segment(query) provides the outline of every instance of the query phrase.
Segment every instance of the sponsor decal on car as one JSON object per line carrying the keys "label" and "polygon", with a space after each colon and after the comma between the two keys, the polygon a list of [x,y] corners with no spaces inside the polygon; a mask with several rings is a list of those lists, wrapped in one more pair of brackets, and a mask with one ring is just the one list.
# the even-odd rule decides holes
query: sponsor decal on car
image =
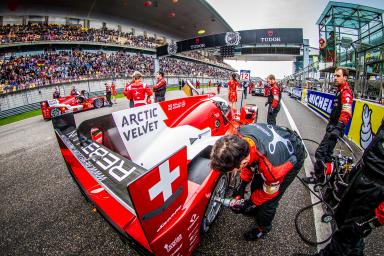
{"label": "sponsor decal on car", "polygon": [[167,244],[164,245],[164,249],[169,253],[174,247],[175,249],[176,244],[177,246],[178,244],[182,239],[182,234],[179,234],[179,235],[175,237],[173,241],[171,243]]}

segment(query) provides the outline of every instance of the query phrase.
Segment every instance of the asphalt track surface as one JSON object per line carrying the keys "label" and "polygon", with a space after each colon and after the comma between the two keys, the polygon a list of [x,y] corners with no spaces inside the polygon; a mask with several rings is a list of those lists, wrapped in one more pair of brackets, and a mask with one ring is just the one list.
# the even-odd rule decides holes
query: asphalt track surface
{"label": "asphalt track surface", "polygon": [[[43,121],[41,115],[26,120],[0,127],[0,192],[1,196],[0,207],[0,255],[138,255],[135,251],[121,241],[119,237],[104,219],[98,214],[93,212],[91,206],[82,195],[70,176],[61,154],[50,122]],[[281,200],[273,224],[273,229],[265,238],[255,242],[245,242],[241,235],[253,225],[253,219],[234,214],[228,209],[222,210],[209,232],[203,236],[200,246],[193,255],[290,255],[295,252],[314,253],[317,248],[306,245],[296,233],[293,220],[296,213],[299,209],[311,203],[309,193],[296,178]],[[324,134],[326,123],[299,103],[285,95],[283,99],[303,138],[309,138],[319,142]],[[374,231],[366,240],[365,255],[384,255],[384,228]],[[75,115],[77,124],[88,119],[128,107],[128,102],[124,99],[119,99],[117,104],[111,108],[107,107],[97,110],[86,111]],[[300,220],[300,226],[308,238],[316,239],[314,221],[312,211],[307,211]],[[258,122],[266,122],[265,97],[248,96],[245,103],[253,103],[259,106]],[[277,124],[289,127],[289,122],[282,107],[277,118]],[[183,96],[181,91],[167,92],[167,99]],[[312,143],[305,143],[312,158],[316,145]],[[227,99],[227,92],[224,88],[220,96]],[[304,169],[299,174],[304,176]],[[339,146],[340,149],[345,150],[344,146]]]}

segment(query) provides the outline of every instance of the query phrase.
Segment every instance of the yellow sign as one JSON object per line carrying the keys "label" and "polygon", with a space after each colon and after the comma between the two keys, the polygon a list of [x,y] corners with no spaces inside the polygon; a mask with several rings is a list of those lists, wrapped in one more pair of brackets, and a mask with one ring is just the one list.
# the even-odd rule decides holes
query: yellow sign
{"label": "yellow sign", "polygon": [[304,105],[305,104],[307,103],[307,98],[306,100],[307,96],[307,88],[303,88],[302,90],[301,101]]}
{"label": "yellow sign", "polygon": [[377,104],[359,100],[356,100],[351,125],[349,130],[348,135],[356,144],[360,146],[365,150],[373,139],[373,134],[376,133],[381,124],[384,117],[384,106],[379,105]]}

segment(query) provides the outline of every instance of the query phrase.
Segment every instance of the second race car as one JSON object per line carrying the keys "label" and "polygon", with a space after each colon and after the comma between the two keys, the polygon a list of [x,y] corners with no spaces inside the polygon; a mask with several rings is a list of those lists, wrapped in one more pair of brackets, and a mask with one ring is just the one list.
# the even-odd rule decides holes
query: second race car
{"label": "second race car", "polygon": [[53,99],[40,102],[41,111],[44,119],[47,120],[65,113],[76,112],[90,109],[99,108],[103,107],[106,101],[105,96],[94,96],[90,97],[86,91],[82,91],[80,95],[72,96],[61,97],[57,99]]}

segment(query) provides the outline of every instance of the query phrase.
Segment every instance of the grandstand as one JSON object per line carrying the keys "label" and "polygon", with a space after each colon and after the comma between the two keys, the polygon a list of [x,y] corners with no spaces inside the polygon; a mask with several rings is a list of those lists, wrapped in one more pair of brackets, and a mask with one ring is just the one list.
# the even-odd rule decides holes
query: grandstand
{"label": "grandstand", "polygon": [[[138,26],[138,16],[131,13],[125,14],[127,19],[123,21],[118,18],[112,19],[105,15],[105,10],[94,11],[91,15],[85,15],[75,1],[70,1],[72,6],[79,7],[76,12],[68,12],[61,8],[64,2],[46,3],[52,14],[48,16],[41,14],[40,9],[44,1],[32,4],[20,0],[20,7],[13,11],[9,11],[9,6],[0,5],[0,104],[1,118],[28,110],[38,108],[38,102],[50,98],[54,86],[58,86],[63,95],[67,93],[73,84],[94,94],[102,93],[104,81],[116,80],[117,88],[120,92],[134,70],[138,70],[146,76],[146,83],[154,85],[155,59],[156,47],[179,40],[184,36],[192,36],[196,34],[194,25],[184,29],[182,33],[173,21],[167,22],[171,26],[166,29],[159,28],[158,24],[154,25],[153,17],[147,20],[142,20]],[[227,80],[231,72],[236,71],[223,61],[222,57],[217,56],[206,50],[198,50],[161,58],[158,67],[165,72],[169,86],[176,86],[181,79],[197,79],[204,84],[210,81]],[[186,3],[177,7],[180,12],[185,12],[191,7],[199,9],[199,14],[203,14],[209,17],[209,23],[205,27],[205,31],[228,31],[232,30],[212,8],[202,1],[201,3]],[[149,11],[141,5],[135,7],[137,13]],[[201,21],[201,17],[189,20],[186,24]],[[100,4],[104,8],[108,5],[102,0]],[[118,7],[114,6],[112,11],[119,12]],[[167,7],[161,4],[157,11]],[[174,21],[186,18],[177,16]],[[30,9],[37,10],[31,15]],[[148,13],[143,16],[148,17]]]}

